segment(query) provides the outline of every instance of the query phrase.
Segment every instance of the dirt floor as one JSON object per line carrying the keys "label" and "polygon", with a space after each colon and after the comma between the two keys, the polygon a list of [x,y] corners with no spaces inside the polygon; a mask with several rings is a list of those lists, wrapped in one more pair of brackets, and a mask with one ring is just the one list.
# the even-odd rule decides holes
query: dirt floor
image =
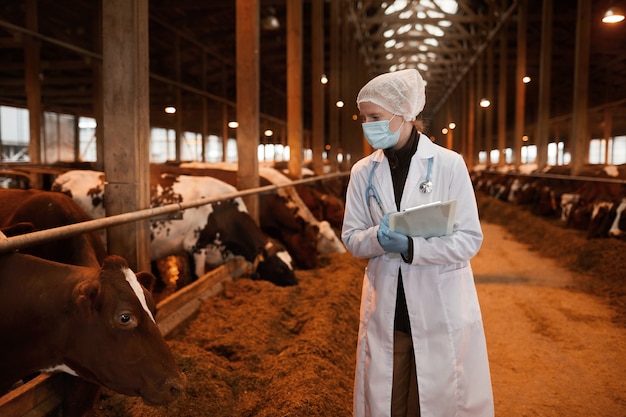
{"label": "dirt floor", "polygon": [[[583,232],[563,228],[559,220],[535,217],[526,209],[479,195],[479,204],[485,237],[483,248],[472,261],[482,308],[491,366],[496,416],[509,417],[527,416],[614,417],[626,416],[626,283],[626,242],[613,239],[586,240]],[[365,262],[344,254],[326,256],[317,271],[298,271],[299,287],[284,288],[243,278],[228,284],[225,292],[206,303],[195,320],[171,341],[171,347],[188,380],[185,396],[167,408],[144,406],[139,400],[104,391],[96,408],[96,416],[144,416],[148,417],[225,416],[351,416],[355,345],[362,274]]]}

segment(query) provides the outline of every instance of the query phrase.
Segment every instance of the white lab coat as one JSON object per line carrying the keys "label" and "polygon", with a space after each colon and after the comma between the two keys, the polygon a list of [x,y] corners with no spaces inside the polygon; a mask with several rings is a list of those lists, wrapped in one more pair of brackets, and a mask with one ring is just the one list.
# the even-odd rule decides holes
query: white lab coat
{"label": "white lab coat", "polygon": [[[452,236],[427,238],[413,237],[414,250],[412,265],[405,263],[398,254],[385,253],[377,239],[378,225],[383,213],[396,211],[393,187],[388,161],[380,149],[353,165],[347,193],[345,216],[342,231],[342,238],[348,250],[356,257],[370,259],[364,275],[360,312],[354,396],[354,417],[382,417],[390,415],[393,365],[393,335],[398,273],[401,268],[411,327],[422,417],[490,417],[494,415],[493,400],[486,344],[478,299],[469,260],[478,252],[483,239],[474,192],[466,166],[460,155],[433,143],[425,135],[421,135],[417,150],[412,159],[401,202],[401,209],[439,200],[457,199],[456,217]],[[382,201],[382,213],[373,198],[365,199],[371,169],[378,162],[372,181]],[[418,187],[426,178],[429,158],[433,158],[431,179],[434,187],[431,193],[422,193]]]}

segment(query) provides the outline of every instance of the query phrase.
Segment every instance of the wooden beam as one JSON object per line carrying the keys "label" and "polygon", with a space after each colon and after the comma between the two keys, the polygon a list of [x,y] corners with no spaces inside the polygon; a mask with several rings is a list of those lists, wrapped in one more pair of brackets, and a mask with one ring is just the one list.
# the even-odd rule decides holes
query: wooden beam
{"label": "wooden beam", "polygon": [[502,30],[500,31],[499,54],[499,74],[498,78],[499,82],[498,89],[497,114],[497,148],[499,152],[498,166],[503,166],[506,162],[506,155],[505,151],[506,145],[506,138],[507,126],[506,122],[507,108],[507,75],[508,71],[507,64],[508,59],[507,54],[507,23],[505,23]]}
{"label": "wooden beam", "polygon": [[302,4],[301,0],[287,0],[287,69],[287,126],[288,142],[290,153],[290,158],[288,162],[288,170],[292,178],[301,178],[302,174],[303,125],[302,102],[303,97],[302,92],[302,76],[303,72],[302,59],[302,47],[303,39],[302,28],[303,24],[302,17]]}
{"label": "wooden beam", "polygon": [[513,157],[516,168],[519,168],[521,164],[521,154],[522,136],[524,135],[525,123],[525,105],[526,89],[522,78],[526,75],[527,49],[527,32],[528,10],[528,0],[518,0],[517,39],[516,79],[515,82],[516,89],[515,110],[515,121],[513,143]]}
{"label": "wooden beam", "polygon": [[572,129],[570,137],[571,144],[572,166],[572,175],[578,175],[583,169],[585,164],[588,160],[588,150],[590,138],[588,119],[589,76],[590,64],[591,13],[591,0],[578,0],[578,8],[576,30],[576,45],[574,69],[573,92],[573,110]]}
{"label": "wooden beam", "polygon": [[[237,84],[237,119],[239,123],[236,136],[237,140],[238,160],[237,189],[242,190],[258,187],[259,182],[257,148],[260,136],[259,119],[260,107],[259,102],[260,90],[259,81],[260,77],[259,54],[260,0],[236,0],[236,50],[237,72],[236,76]],[[258,196],[249,196],[243,199],[250,215],[259,224],[259,217]]]}
{"label": "wooden beam", "polygon": [[539,101],[537,119],[537,136],[534,141],[537,147],[537,166],[539,170],[545,167],[547,163],[547,145],[549,134],[551,80],[552,44],[553,0],[544,0],[542,12],[542,30],[540,60],[539,93]]}
{"label": "wooden beam", "polygon": [[[29,127],[30,141],[29,150],[30,162],[34,164],[41,164],[42,157],[41,134],[42,121],[41,94],[40,63],[40,41],[27,35],[24,40],[25,68],[25,84],[26,88],[27,104],[29,112]],[[26,25],[29,31],[36,32],[38,29],[38,5],[36,0],[27,0],[26,5]],[[34,188],[40,188],[42,180],[40,176],[33,176],[31,186]]]}
{"label": "wooden beam", "polygon": [[[148,0],[107,0],[102,2],[103,18],[103,119],[104,169],[107,180],[106,189],[107,198],[106,208],[107,216],[149,208],[150,203],[149,150],[150,127],[149,117],[148,4]],[[108,253],[124,256],[134,270],[150,270],[150,232],[148,219],[107,229]]]}
{"label": "wooden beam", "polygon": [[324,0],[311,0],[311,24],[312,28],[311,41],[312,105],[312,126],[311,130],[313,161],[313,169],[316,175],[323,174],[323,156],[325,141],[325,121],[324,90],[325,86],[321,82],[321,78],[325,71],[324,64],[325,60],[324,51]]}

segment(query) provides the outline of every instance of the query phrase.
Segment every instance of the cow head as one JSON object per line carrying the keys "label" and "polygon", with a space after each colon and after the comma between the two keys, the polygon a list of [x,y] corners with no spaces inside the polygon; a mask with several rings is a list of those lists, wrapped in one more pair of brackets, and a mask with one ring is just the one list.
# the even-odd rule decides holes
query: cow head
{"label": "cow head", "polygon": [[260,200],[260,221],[262,230],[271,237],[276,239],[283,243],[293,257],[295,261],[296,266],[303,269],[311,269],[316,267],[319,254],[317,250],[318,230],[317,226],[306,222],[297,212],[297,207],[292,206],[287,199],[275,194],[262,194]]}
{"label": "cow head", "polygon": [[311,189],[311,193],[318,203],[319,209],[319,213],[314,215],[319,219],[328,221],[333,227],[341,228],[343,221],[345,206],[343,200],[336,196],[313,189]]}
{"label": "cow head", "polygon": [[252,276],[253,279],[263,279],[274,283],[279,286],[290,286],[297,285],[298,282],[293,269],[292,260],[287,250],[275,239],[268,239],[268,240],[262,251],[256,257],[253,264],[254,268]]}
{"label": "cow head", "polygon": [[297,281],[294,274],[291,257],[285,248],[276,241],[270,241],[248,213],[241,206],[241,200],[230,200],[212,204],[213,210],[208,217],[206,225],[200,234],[197,244],[197,248],[218,247],[224,251],[224,256],[231,254],[242,256],[249,262],[253,263],[255,267],[255,277],[260,279],[267,280],[281,286],[290,285],[295,285]]}
{"label": "cow head", "polygon": [[111,256],[106,259],[98,276],[80,280],[73,289],[73,301],[77,307],[75,316],[70,324],[72,337],[68,338],[64,363],[80,377],[128,396],[140,396],[147,404],[156,405],[170,402],[183,392],[184,376],[178,368],[171,352],[154,321],[155,304],[150,294],[137,278],[150,277],[145,274],[134,275],[123,258]]}

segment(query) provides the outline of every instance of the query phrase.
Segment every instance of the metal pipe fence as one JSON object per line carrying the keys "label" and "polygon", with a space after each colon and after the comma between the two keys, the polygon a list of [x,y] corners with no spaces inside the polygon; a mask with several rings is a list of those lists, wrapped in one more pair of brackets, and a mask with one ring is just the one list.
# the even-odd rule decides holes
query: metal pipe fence
{"label": "metal pipe fence", "polygon": [[209,198],[203,198],[191,201],[171,204],[106,217],[59,227],[33,232],[4,239],[0,237],[0,254],[21,248],[77,235],[83,233],[164,215],[181,212],[187,209],[239,197],[272,192],[282,188],[350,175],[349,172],[337,172],[298,180],[294,180],[286,184],[270,185],[224,194]]}

